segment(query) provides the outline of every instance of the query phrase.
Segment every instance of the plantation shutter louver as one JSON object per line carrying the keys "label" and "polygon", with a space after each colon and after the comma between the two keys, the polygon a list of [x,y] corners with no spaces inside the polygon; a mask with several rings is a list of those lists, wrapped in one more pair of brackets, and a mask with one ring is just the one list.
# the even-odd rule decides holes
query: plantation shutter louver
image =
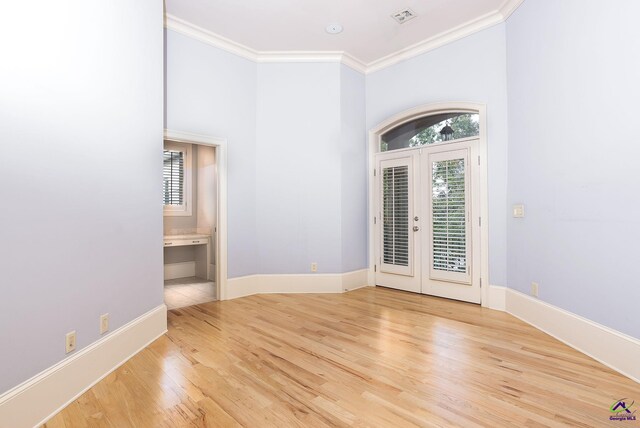
{"label": "plantation shutter louver", "polygon": [[413,233],[410,229],[412,212],[412,192],[410,160],[401,159],[382,163],[381,173],[382,197],[382,243],[381,271],[408,275],[413,275]]}
{"label": "plantation shutter louver", "polygon": [[164,150],[163,155],[163,201],[164,205],[175,205],[179,206],[185,204],[184,197],[184,152],[171,150]]}
{"label": "plantation shutter louver", "polygon": [[435,279],[449,280],[463,282],[470,282],[469,266],[468,213],[468,194],[466,157],[459,157],[459,153],[452,159],[432,160],[431,164],[432,190],[432,205],[431,220],[432,244],[431,277]]}

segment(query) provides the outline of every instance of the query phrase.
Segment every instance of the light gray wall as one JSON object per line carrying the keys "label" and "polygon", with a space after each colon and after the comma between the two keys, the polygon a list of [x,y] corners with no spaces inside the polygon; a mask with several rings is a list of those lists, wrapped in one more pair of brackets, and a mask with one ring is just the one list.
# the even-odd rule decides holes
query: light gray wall
{"label": "light gray wall", "polygon": [[640,322],[637,305],[640,300],[640,289],[635,268],[638,262],[637,243],[640,239],[640,204],[637,197],[640,184],[637,163],[640,153],[637,134],[637,101],[640,97],[638,81],[640,28],[636,20],[640,13],[640,2],[632,1],[528,0],[507,21],[509,110],[509,204],[524,203],[526,215],[523,219],[508,218],[508,286],[528,294],[531,281],[538,281],[540,299],[640,339]]}
{"label": "light gray wall", "polygon": [[293,64],[258,64],[257,128],[257,238],[253,244],[259,247],[260,273],[308,273],[312,262],[318,262],[318,272],[341,272],[341,201],[340,94],[340,65],[336,63],[297,63]]}
{"label": "light gray wall", "polygon": [[341,140],[340,144],[342,153],[341,166],[341,229],[342,251],[342,272],[348,272],[368,267],[368,258],[367,236],[368,230],[367,197],[368,193],[367,182],[367,165],[368,153],[367,148],[365,86],[365,76],[342,64],[340,70],[341,104],[340,108],[341,116]]}
{"label": "light gray wall", "polygon": [[256,97],[257,65],[252,62],[167,29],[166,36],[166,127],[170,129],[227,138],[228,151],[228,277],[235,277],[258,273],[256,234]]}
{"label": "light gray wall", "polygon": [[291,63],[287,64],[262,64],[258,65],[257,124],[257,214],[258,234],[256,244],[259,248],[260,273],[310,273],[310,263],[317,262],[319,273],[338,273],[367,268],[366,235],[367,231],[365,107],[365,80],[363,75],[338,63]]}
{"label": "light gray wall", "polygon": [[374,73],[367,75],[366,88],[367,129],[371,129],[394,114],[423,104],[455,101],[484,103],[487,107],[488,132],[489,248],[490,285],[507,285],[506,229],[507,155],[507,115],[505,26],[500,24],[437,49]]}
{"label": "light gray wall", "polygon": [[0,394],[65,358],[65,333],[76,329],[78,351],[99,339],[99,315],[109,312],[111,331],[162,304],[162,215],[161,190],[162,104],[163,5],[160,0],[116,1],[94,2],[80,7],[74,2],[22,1],[3,4],[3,15],[11,17],[0,26],[3,65],[0,70],[0,143],[4,155],[0,157],[1,198],[4,204],[0,212],[0,270],[1,274],[0,323]]}
{"label": "light gray wall", "polygon": [[337,63],[256,64],[171,31],[167,31],[166,89],[167,97],[167,128],[228,138],[228,224],[228,258],[230,278],[257,273],[309,273],[312,261],[318,263],[318,272],[342,272],[366,267],[366,141],[364,137],[364,77]]}

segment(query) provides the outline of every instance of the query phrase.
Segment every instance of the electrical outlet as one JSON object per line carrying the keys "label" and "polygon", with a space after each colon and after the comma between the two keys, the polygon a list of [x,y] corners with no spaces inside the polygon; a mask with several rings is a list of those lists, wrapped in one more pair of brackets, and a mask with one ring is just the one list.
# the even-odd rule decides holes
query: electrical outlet
{"label": "electrical outlet", "polygon": [[516,218],[524,218],[525,216],[525,212],[524,205],[522,204],[515,204],[517,205],[513,205],[513,217]]}
{"label": "electrical outlet", "polygon": [[539,284],[536,282],[532,282],[531,285],[531,295],[535,297],[538,297],[539,288]]}
{"label": "electrical outlet", "polygon": [[100,334],[103,334],[109,330],[109,314],[107,313],[100,316]]}
{"label": "electrical outlet", "polygon": [[76,331],[72,331],[68,333],[67,333],[65,337],[66,341],[65,340],[66,346],[66,352],[67,354],[75,350],[76,348]]}
{"label": "electrical outlet", "polygon": [[311,263],[311,272],[317,272],[318,267],[316,262],[312,262],[314,263]]}

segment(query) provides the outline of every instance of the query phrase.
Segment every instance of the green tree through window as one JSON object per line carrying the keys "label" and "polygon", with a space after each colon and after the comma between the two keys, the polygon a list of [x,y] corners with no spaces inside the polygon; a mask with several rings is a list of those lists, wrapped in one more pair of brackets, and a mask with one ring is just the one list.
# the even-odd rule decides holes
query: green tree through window
{"label": "green tree through window", "polygon": [[382,152],[426,145],[446,141],[441,132],[445,126],[449,126],[453,132],[446,140],[455,140],[463,138],[474,137],[479,135],[479,113],[457,112],[446,112],[420,117],[405,123],[401,124],[381,135],[380,150]]}
{"label": "green tree through window", "polygon": [[454,130],[453,139],[457,139],[471,137],[479,135],[479,122],[477,114],[463,114],[453,118],[444,120],[427,128],[422,130],[410,139],[409,147],[417,147],[443,141],[443,136],[439,131],[447,124]]}

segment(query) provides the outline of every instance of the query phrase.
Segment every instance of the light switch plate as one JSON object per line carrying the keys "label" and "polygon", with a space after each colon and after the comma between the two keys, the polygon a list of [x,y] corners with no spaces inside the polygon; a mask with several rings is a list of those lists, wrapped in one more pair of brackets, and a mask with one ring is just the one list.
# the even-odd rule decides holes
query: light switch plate
{"label": "light switch plate", "polygon": [[109,314],[107,313],[100,316],[100,334],[103,334],[109,330]]}
{"label": "light switch plate", "polygon": [[524,206],[523,204],[517,204],[513,205],[513,217],[516,218],[523,218],[525,217]]}
{"label": "light switch plate", "polygon": [[70,353],[76,349],[76,331],[71,331],[65,335],[65,349],[66,353]]}

